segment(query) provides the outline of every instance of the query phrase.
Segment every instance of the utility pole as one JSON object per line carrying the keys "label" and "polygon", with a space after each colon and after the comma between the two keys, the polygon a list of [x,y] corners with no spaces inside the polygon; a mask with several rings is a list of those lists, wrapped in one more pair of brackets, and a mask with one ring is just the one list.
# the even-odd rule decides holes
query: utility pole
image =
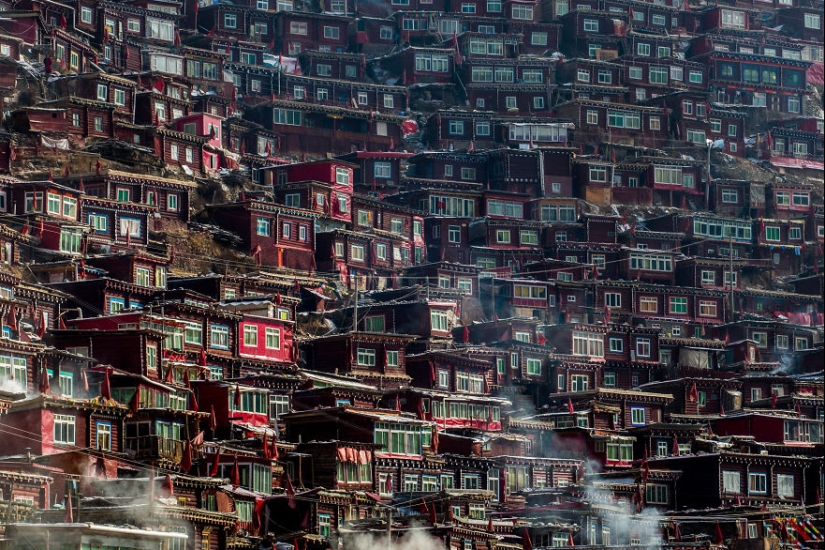
{"label": "utility pole", "polygon": [[387,550],[392,550],[392,520],[393,508],[388,506],[387,509]]}
{"label": "utility pole", "polygon": [[709,206],[711,177],[711,151],[713,147],[713,141],[708,139],[707,146],[707,161],[706,168],[707,174],[706,179],[705,202],[705,210],[709,210]]}
{"label": "utility pole", "polygon": [[358,284],[359,286],[357,275],[355,278],[354,307],[353,316],[353,326],[352,328],[353,332],[357,332],[358,328]]}
{"label": "utility pole", "polygon": [[730,322],[734,322],[734,311],[735,307],[734,300],[734,282],[733,259],[733,229],[729,235],[729,257],[730,269],[728,281],[729,289],[730,311]]}

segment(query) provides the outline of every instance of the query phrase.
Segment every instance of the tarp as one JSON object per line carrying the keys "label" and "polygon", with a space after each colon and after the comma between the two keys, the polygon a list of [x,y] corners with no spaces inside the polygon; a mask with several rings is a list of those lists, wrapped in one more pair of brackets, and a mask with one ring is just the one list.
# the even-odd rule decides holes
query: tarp
{"label": "tarp", "polygon": [[825,64],[821,63],[814,63],[807,71],[807,84],[821,85],[825,84]]}
{"label": "tarp", "polygon": [[51,139],[41,135],[41,143],[44,147],[57,149],[69,151],[70,149],[69,140],[64,138],[65,139]]}
{"label": "tarp", "polygon": [[787,157],[772,157],[770,160],[770,164],[777,167],[790,168],[806,169],[825,170],[825,164],[821,161],[815,161],[806,159]]}
{"label": "tarp", "polygon": [[263,64],[272,67],[280,67],[284,73],[299,75],[302,75],[302,70],[297,58],[295,57],[279,56],[263,53]]}
{"label": "tarp", "polygon": [[685,348],[684,347],[679,350],[678,367],[687,366],[695,368],[708,369],[709,367],[709,353],[704,350],[700,350]]}

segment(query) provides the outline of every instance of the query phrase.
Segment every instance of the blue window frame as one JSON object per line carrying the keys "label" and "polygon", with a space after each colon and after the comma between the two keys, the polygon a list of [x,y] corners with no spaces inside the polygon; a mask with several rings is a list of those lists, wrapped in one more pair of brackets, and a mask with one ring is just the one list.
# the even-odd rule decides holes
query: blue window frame
{"label": "blue window frame", "polygon": [[225,325],[210,324],[210,348],[229,350],[229,327]]}

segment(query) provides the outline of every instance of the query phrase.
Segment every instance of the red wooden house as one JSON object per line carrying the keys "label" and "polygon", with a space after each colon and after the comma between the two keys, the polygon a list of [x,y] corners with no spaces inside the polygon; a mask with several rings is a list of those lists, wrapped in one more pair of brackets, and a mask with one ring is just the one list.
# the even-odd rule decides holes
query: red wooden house
{"label": "red wooden house", "polygon": [[805,244],[805,226],[807,220],[803,219],[786,220],[771,218],[763,218],[754,222],[753,229],[755,240],[752,250],[753,258],[769,261],[777,274],[785,274],[798,273],[806,258]]}
{"label": "red wooden house", "polygon": [[217,434],[227,435],[235,428],[247,430],[266,428],[270,425],[268,392],[264,389],[238,383],[232,384],[222,381],[209,380],[193,382],[193,386],[200,408],[209,411],[214,407]]}
{"label": "red wooden house", "polygon": [[278,40],[277,49],[283,55],[296,56],[306,50],[316,49],[320,51],[326,51],[342,53],[348,51],[348,30],[351,19],[346,16],[305,12],[279,11],[276,16],[275,27]]}
{"label": "red wooden house", "polygon": [[473,58],[462,65],[463,80],[466,84],[467,95],[470,104],[479,110],[498,112],[503,114],[520,112],[524,116],[550,116],[551,99],[554,89],[551,63],[530,58],[504,59]]}
{"label": "red wooden house", "polygon": [[252,199],[243,202],[209,205],[207,209],[210,215],[220,220],[220,225],[239,235],[248,254],[264,265],[272,265],[294,269],[314,270],[315,220],[319,215],[311,211],[279,206]]}
{"label": "red wooden house", "polygon": [[454,50],[449,48],[425,47],[408,47],[394,54],[382,58],[380,67],[396,78],[398,84],[404,85],[417,84],[448,83],[452,82],[455,64]]}
{"label": "red wooden house", "polygon": [[101,254],[96,257],[87,259],[85,264],[93,268],[103,270],[108,274],[121,280],[138,285],[159,288],[166,288],[168,259],[134,250],[125,254],[111,254],[107,255]]}
{"label": "red wooden house", "polygon": [[245,116],[278,134],[280,138],[277,152],[305,153],[319,156],[328,152],[340,154],[357,150],[392,150],[401,145],[403,117],[391,114],[371,112],[336,106],[319,105],[287,100],[277,100],[271,104],[267,104],[245,111]]}
{"label": "red wooden house", "polygon": [[[625,470],[631,467],[633,462],[635,437],[613,432],[603,429],[599,431],[576,427],[579,419],[584,420],[584,414],[578,415],[543,415],[541,419],[555,424],[555,429],[550,436],[550,444],[555,448],[563,449],[559,453],[560,457],[569,459],[585,457],[590,461],[600,470]],[[593,415],[603,416],[612,414],[612,409],[603,405]],[[571,479],[564,479],[560,485],[564,487],[575,482],[576,478]]]}
{"label": "red wooden house", "polygon": [[733,247],[732,255],[736,258],[751,258],[751,245],[753,241],[753,221],[734,218],[728,218],[707,214],[694,214],[692,215],[669,215],[645,221],[648,230],[684,233],[683,252],[692,256],[696,256],[729,258]]}
{"label": "red wooden house", "polygon": [[29,431],[20,435],[16,430],[4,438],[6,448],[10,454],[25,453],[27,449],[38,455],[49,455],[72,449],[78,446],[116,452],[122,451],[120,434],[122,423],[128,408],[112,400],[71,400],[44,394],[14,403],[6,414],[0,417],[0,423],[4,426],[29,426]]}
{"label": "red wooden house", "polygon": [[470,151],[470,144],[480,150],[493,148],[495,144],[495,138],[493,124],[495,115],[492,113],[451,110],[449,111],[440,111],[427,117],[425,133],[427,141],[435,149],[454,151]]}
{"label": "red wooden house", "polygon": [[140,204],[155,208],[161,217],[161,224],[175,221],[188,222],[190,213],[190,193],[196,184],[183,180],[166,178],[149,175],[139,175],[120,171],[110,170],[100,179],[93,177],[84,179],[84,188],[87,194],[122,202],[127,202]]}
{"label": "red wooden house", "polygon": [[573,142],[577,144],[604,143],[619,143],[652,147],[660,147],[668,137],[668,123],[663,109],[636,105],[618,104],[594,100],[577,99],[558,105],[555,109],[559,117],[573,122],[576,126]]}
{"label": "red wooden house", "polygon": [[[692,60],[708,64],[710,90],[718,102],[731,103],[736,99],[745,104],[765,107],[772,111],[794,114],[800,114],[802,101],[805,92],[807,70],[812,63],[808,61],[778,58],[771,56],[735,52],[714,47],[716,38],[711,35],[705,35],[704,42],[694,43],[691,48]],[[722,11],[721,7],[715,11]]]}
{"label": "red wooden house", "polygon": [[[88,73],[92,68],[91,64],[98,58],[98,53],[88,44],[64,29],[55,28],[51,41],[54,47],[53,70],[68,73]],[[29,31],[40,32],[39,26],[35,21],[26,21]],[[9,33],[27,39],[27,32],[22,29]],[[24,22],[21,20],[15,20],[16,25]],[[39,41],[32,40],[33,45]],[[89,31],[94,33],[94,29]]]}
{"label": "red wooden house", "polygon": [[650,468],[678,470],[683,472],[676,485],[676,506],[680,508],[715,507],[741,502],[759,506],[763,504],[784,503],[807,503],[811,497],[810,483],[811,469],[816,467],[816,459],[808,457],[791,457],[753,454],[734,451],[719,451],[709,454],[650,459]]}
{"label": "red wooden house", "polygon": [[[306,347],[306,360],[320,369],[352,375],[368,384],[384,388],[397,388],[408,384],[410,379],[406,372],[405,346],[414,340],[414,336],[396,333],[391,334],[384,316],[370,314],[361,320],[358,331],[344,335],[336,335],[315,339]],[[386,325],[383,330],[380,325]]]}
{"label": "red wooden house", "polygon": [[[120,250],[126,251],[138,248],[145,248],[148,244],[149,232],[153,227],[152,217],[156,209],[150,207],[132,203],[124,203],[104,198],[88,197],[82,201],[81,219],[89,228],[85,241],[86,251],[91,252],[112,252]],[[149,278],[140,278],[146,281],[147,287]],[[133,277],[127,277],[132,282]]]}
{"label": "red wooden house", "polygon": [[[98,102],[115,105],[114,119],[132,123],[136,86],[135,81],[101,72],[96,72],[61,78],[51,84],[53,92],[58,96],[72,96],[92,102]],[[85,120],[92,122],[91,117]]]}
{"label": "red wooden house", "polygon": [[586,58],[595,56],[595,50],[608,50],[618,52],[620,46],[628,32],[627,15],[603,11],[599,11],[600,7],[585,10],[575,9],[563,15],[560,20],[562,26],[560,40],[561,51],[570,58],[578,57]]}
{"label": "red wooden house", "polygon": [[295,344],[293,339],[294,329],[294,322],[271,317],[244,314],[238,329],[238,355],[242,358],[260,361],[265,364],[273,363],[284,364],[293,364],[297,359],[295,352]]}
{"label": "red wooden house", "polygon": [[383,192],[390,190],[399,186],[403,172],[402,167],[404,162],[411,158],[414,154],[403,152],[373,152],[360,151],[341,155],[340,159],[356,165],[353,177],[355,191],[363,194]]}

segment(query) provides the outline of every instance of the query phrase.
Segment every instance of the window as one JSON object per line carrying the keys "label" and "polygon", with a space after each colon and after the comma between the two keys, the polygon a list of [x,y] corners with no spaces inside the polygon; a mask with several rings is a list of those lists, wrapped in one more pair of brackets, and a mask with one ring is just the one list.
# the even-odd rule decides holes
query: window
{"label": "window", "polygon": [[573,355],[597,357],[604,357],[604,353],[603,338],[601,334],[594,334],[583,332],[574,331],[572,335],[573,339]]}
{"label": "window", "polygon": [[300,111],[277,108],[273,108],[273,124],[279,124],[297,126],[302,126],[302,114]]}
{"label": "window", "polygon": [[531,45],[536,46],[547,46],[548,32],[539,32],[535,31],[531,33]]}
{"label": "window", "polygon": [[646,313],[656,313],[658,310],[658,298],[654,297],[640,297],[640,311]]}
{"label": "window", "polygon": [[338,40],[340,37],[340,27],[324,26],[323,31],[325,40],[326,39]]}
{"label": "window", "polygon": [[107,451],[112,451],[112,427],[111,423],[105,422],[96,422],[96,449]]}
{"label": "window", "polygon": [[668,504],[668,488],[666,485],[649,483],[646,486],[646,501],[651,504]]}
{"label": "window", "polygon": [[738,204],[738,190],[722,189],[722,202],[730,204]]}
{"label": "window", "polygon": [[82,6],[80,10],[81,22],[88,24],[92,24],[92,10],[90,7]]}
{"label": "window", "polygon": [[307,23],[305,22],[292,21],[290,24],[290,29],[288,33],[298,35],[307,35]]}
{"label": "window", "polygon": [[[668,72],[667,68],[663,67],[649,67],[649,82],[657,84],[668,84]],[[685,108],[685,114],[691,114],[692,110],[689,112]],[[685,102],[686,104],[689,102]]]}
{"label": "window", "polygon": [[815,29],[817,30],[821,29],[821,18],[820,14],[808,13],[804,13],[804,24],[805,28]]}
{"label": "window", "polygon": [[448,331],[447,320],[447,313],[442,311],[431,311],[431,330],[436,331]]}
{"label": "window", "polygon": [[351,245],[350,256],[352,260],[364,261],[365,246],[361,245]]}
{"label": "window", "polygon": [[108,101],[108,87],[104,84],[97,84],[97,100],[102,101]]}
{"label": "window", "polygon": [[748,492],[751,493],[765,494],[767,491],[767,475],[764,473],[749,473],[749,487]]}
{"label": "window", "polygon": [[174,194],[168,194],[167,197],[167,210],[174,212],[178,210],[178,195]]}
{"label": "window", "polygon": [[723,470],[723,492],[730,494],[738,494],[741,492],[740,477],[740,472],[736,471],[729,471]]}
{"label": "window", "polygon": [[475,179],[476,175],[476,169],[472,168],[462,167],[461,170],[461,180],[470,180]]}
{"label": "window", "polygon": [[149,268],[137,267],[135,270],[135,282],[138,286],[142,286],[146,287],[150,286],[150,272]]}
{"label": "window", "polygon": [[[683,81],[683,67],[671,66],[670,69],[670,76],[671,80],[678,81]],[[659,47],[659,57],[666,57],[670,55],[670,48],[663,48]],[[662,55],[664,49],[666,51],[666,55]],[[697,110],[697,116],[699,113],[697,108]]]}
{"label": "window", "polygon": [[237,14],[230,14],[226,13],[228,14],[224,14],[224,20],[223,25],[225,29],[237,29]]}
{"label": "window", "polygon": [[641,128],[641,118],[639,113],[635,112],[630,112],[608,111],[608,127],[635,129],[637,130]]}
{"label": "window", "polygon": [[670,314],[687,314],[687,297],[670,297],[669,301]]}
{"label": "window", "polygon": [[589,377],[586,375],[571,375],[571,392],[582,392],[588,390],[589,381]]}
{"label": "window", "polygon": [[607,182],[607,166],[591,166],[589,169],[589,177],[590,181],[595,182]]}
{"label": "window", "polygon": [[258,329],[257,325],[245,325],[243,329],[243,337],[244,345],[250,347],[257,347],[258,343]]}
{"label": "window", "polygon": [[513,4],[512,9],[512,18],[516,20],[524,20],[533,21],[533,7],[528,5],[517,4]]}
{"label": "window", "polygon": [[461,241],[460,230],[459,226],[450,225],[448,228],[448,241],[451,243],[460,243]]}
{"label": "window", "polygon": [[598,20],[592,19],[584,19],[583,28],[584,32],[598,32],[599,28]]}
{"label": "window", "polygon": [[641,253],[631,253],[630,258],[630,269],[634,270],[655,271],[668,272],[672,271],[673,256]]}
{"label": "window", "polygon": [[780,227],[770,226],[765,228],[766,237],[765,237],[767,241],[772,241],[776,242],[780,241]]}
{"label": "window", "polygon": [[808,349],[808,342],[807,338],[803,337],[794,337],[794,348],[796,351]]}
{"label": "window", "polygon": [[810,202],[810,197],[809,193],[795,192],[792,194],[793,200],[793,206],[808,206]]}
{"label": "window", "polygon": [[722,27],[744,29],[745,27],[745,14],[744,12],[722,9],[722,18],[721,25]]}
{"label": "window", "polygon": [[638,43],[637,46],[637,56],[649,57],[651,52],[651,48],[650,44],[646,43]]}
{"label": "window", "polygon": [[361,348],[357,348],[357,364],[360,366],[375,366],[376,362],[376,349]]}
{"label": "window", "polygon": [[509,244],[511,239],[510,238],[510,234],[511,236],[510,230],[496,230],[496,242],[500,244]]}
{"label": "window", "polygon": [[70,415],[54,414],[54,443],[61,445],[75,445],[75,416]]}
{"label": "window", "polygon": [[540,376],[541,374],[542,361],[539,359],[531,358],[527,358],[526,362],[527,374],[534,376]]}
{"label": "window", "polygon": [[643,78],[643,69],[640,67],[629,67],[628,73],[629,79],[640,80]]}
{"label": "window", "polygon": [[766,94],[761,92],[754,92],[753,94],[752,105],[759,107],[767,107],[766,98]]}
{"label": "window", "polygon": [[610,307],[621,308],[621,293],[605,293],[604,297],[605,301],[605,306]]}
{"label": "window", "polygon": [[101,116],[94,116],[93,120],[94,130],[96,132],[103,132],[104,130],[104,118]]}
{"label": "window", "polygon": [[590,125],[599,125],[599,115],[598,111],[594,110],[586,110],[586,123]]}
{"label": "window", "polygon": [[794,489],[794,476],[787,474],[777,474],[777,496],[780,498],[786,498],[793,497],[795,492]]}
{"label": "window", "polygon": [[646,358],[651,357],[651,338],[637,338],[636,343],[636,353],[637,357]]}
{"label": "window", "polygon": [[214,325],[210,325],[210,331],[209,335],[210,339],[210,348],[219,349],[229,349],[229,327],[224,325]]}
{"label": "window", "polygon": [[717,313],[717,304],[715,301],[701,300],[699,302],[699,317],[716,317]]}
{"label": "window", "polygon": [[589,83],[590,81],[590,71],[588,70],[582,69],[578,69],[577,72],[577,80],[580,82],[584,82]]}
{"label": "window", "polygon": [[60,234],[60,243],[59,247],[61,252],[74,253],[80,253],[83,234],[81,229],[70,228],[62,227]]}
{"label": "window", "polygon": [[[609,337],[609,348],[610,352],[617,353],[623,353],[623,344],[624,342],[622,338],[616,337]],[[615,372],[614,375],[615,378]]]}

